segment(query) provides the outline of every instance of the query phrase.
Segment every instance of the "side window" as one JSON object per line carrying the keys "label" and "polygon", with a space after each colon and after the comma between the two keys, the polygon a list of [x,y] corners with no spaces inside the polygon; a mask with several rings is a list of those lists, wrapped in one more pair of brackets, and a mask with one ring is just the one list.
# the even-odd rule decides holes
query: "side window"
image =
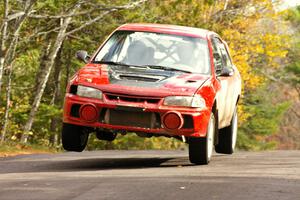
{"label": "side window", "polygon": [[221,51],[220,46],[221,41],[217,38],[212,38],[213,55],[214,60],[215,70],[216,72],[220,72],[221,71],[225,64],[223,60],[223,56]]}
{"label": "side window", "polygon": [[98,54],[95,59],[95,61],[117,61],[116,55],[121,51],[121,48],[124,44],[125,38],[126,40],[126,35],[122,33],[116,33],[109,39],[105,45]]}
{"label": "side window", "polygon": [[220,47],[221,52],[224,62],[225,66],[227,67],[231,67],[232,65],[230,57],[224,44],[222,43],[221,42]]}
{"label": "side window", "polygon": [[232,67],[232,63],[230,57],[226,48],[224,44],[220,39],[215,37],[215,38],[212,39],[213,48],[214,60],[215,66],[215,70],[216,72],[220,72],[224,67],[230,68]]}

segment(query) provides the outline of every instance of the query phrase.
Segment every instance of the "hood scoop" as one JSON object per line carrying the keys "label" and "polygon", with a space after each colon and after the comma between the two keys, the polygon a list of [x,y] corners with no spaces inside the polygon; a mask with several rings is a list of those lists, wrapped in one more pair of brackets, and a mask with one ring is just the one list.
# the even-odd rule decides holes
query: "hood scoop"
{"label": "hood scoop", "polygon": [[123,80],[132,80],[136,81],[153,82],[157,82],[162,80],[166,78],[165,76],[150,75],[130,74],[120,74],[119,76],[118,74],[118,79]]}

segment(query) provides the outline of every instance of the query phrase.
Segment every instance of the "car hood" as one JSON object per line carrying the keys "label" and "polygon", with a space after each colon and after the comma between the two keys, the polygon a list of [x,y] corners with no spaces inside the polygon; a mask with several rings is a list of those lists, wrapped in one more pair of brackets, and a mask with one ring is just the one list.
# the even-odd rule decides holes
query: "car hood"
{"label": "car hood", "polygon": [[198,88],[211,76],[206,75],[173,71],[154,69],[143,69],[135,67],[120,66],[101,64],[87,64],[86,66],[79,70],[76,76],[71,80],[79,84],[85,85],[98,88],[104,92],[111,93],[134,95],[162,97],[173,95],[194,95]]}

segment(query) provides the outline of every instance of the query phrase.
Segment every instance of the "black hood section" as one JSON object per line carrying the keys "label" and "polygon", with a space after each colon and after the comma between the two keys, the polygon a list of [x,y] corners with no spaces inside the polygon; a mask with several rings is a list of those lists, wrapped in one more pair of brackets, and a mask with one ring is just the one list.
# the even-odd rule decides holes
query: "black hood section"
{"label": "black hood section", "polygon": [[181,74],[184,72],[178,72],[162,70],[141,68],[136,67],[122,66],[115,66],[111,65],[107,67],[109,68],[108,72],[110,84],[115,84],[127,86],[151,87],[160,87],[170,78]]}

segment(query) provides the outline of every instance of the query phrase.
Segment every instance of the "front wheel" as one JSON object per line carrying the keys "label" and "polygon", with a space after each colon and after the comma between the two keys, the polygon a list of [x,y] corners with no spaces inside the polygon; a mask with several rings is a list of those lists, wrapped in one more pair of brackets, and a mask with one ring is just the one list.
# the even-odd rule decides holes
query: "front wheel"
{"label": "front wheel", "polygon": [[237,112],[237,108],[235,108],[231,122],[229,126],[221,129],[219,130],[219,134],[218,143],[215,147],[216,152],[219,153],[228,154],[232,154],[234,151],[236,144],[237,138],[238,120]]}
{"label": "front wheel", "polygon": [[64,149],[68,151],[82,152],[85,148],[87,144],[89,134],[86,128],[85,127],[69,124],[64,123],[62,129],[62,144]]}
{"label": "front wheel", "polygon": [[202,138],[198,138],[194,137],[189,138],[189,156],[190,162],[198,165],[203,164],[207,164],[210,162],[212,155],[214,143],[215,125],[215,120],[214,115],[215,114],[211,113],[209,123],[208,125],[206,137]]}

